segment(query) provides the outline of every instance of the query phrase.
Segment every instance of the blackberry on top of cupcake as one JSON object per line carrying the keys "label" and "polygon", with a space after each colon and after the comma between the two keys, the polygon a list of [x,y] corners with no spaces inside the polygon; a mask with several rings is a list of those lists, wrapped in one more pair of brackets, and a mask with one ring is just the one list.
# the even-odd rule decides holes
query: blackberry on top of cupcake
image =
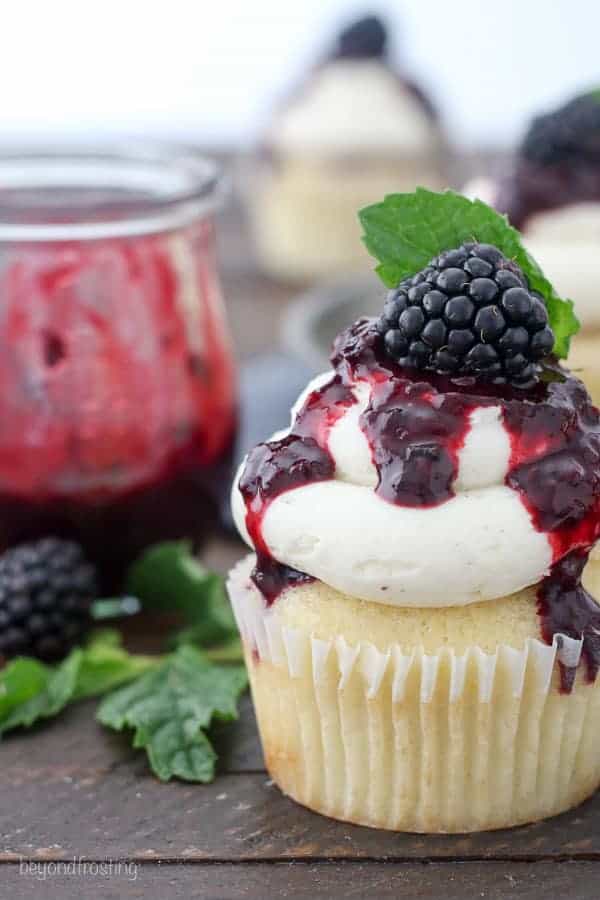
{"label": "blackberry on top of cupcake", "polygon": [[459,247],[436,256],[424,270],[404,280],[388,296],[377,329],[383,334],[387,351],[402,365],[451,373],[461,372],[497,382],[526,386],[534,382],[542,359],[552,353],[555,339],[543,298],[530,288],[520,267],[490,244],[467,242]]}

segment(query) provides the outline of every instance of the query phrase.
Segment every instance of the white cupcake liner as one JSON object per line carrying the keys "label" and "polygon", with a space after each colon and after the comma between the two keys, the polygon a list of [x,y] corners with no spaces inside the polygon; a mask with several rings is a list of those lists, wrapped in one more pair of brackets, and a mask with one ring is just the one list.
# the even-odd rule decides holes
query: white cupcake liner
{"label": "white cupcake liner", "polygon": [[550,646],[530,638],[521,651],[502,644],[491,654],[474,645],[460,655],[447,648],[429,655],[421,647],[405,653],[397,644],[383,652],[367,641],[351,647],[342,637],[324,641],[301,629],[282,625],[276,604],[268,610],[249,577],[254,560],[252,555],[233,568],[227,586],[243,640],[267,768],[280,787],[297,801],[332,817],[393,830],[456,832],[505,827],[542,818],[572,806],[594,791],[600,781],[600,757],[595,750],[595,737],[600,727],[600,690],[578,680],[571,694],[560,694],[555,665],[577,666],[583,642],[558,634]]}
{"label": "white cupcake liner", "polygon": [[[448,657],[450,666],[450,703],[458,700],[463,692],[466,672],[470,660],[474,659],[478,670],[479,702],[488,702],[492,694],[496,669],[500,659],[510,674],[513,697],[521,697],[526,670],[532,667],[536,670],[538,687],[545,692],[549,690],[555,663],[559,661],[566,667],[577,667],[580,660],[583,642],[557,633],[551,646],[535,638],[528,639],[522,651],[500,643],[494,653],[489,653],[474,645],[461,655],[450,649],[443,649],[439,654],[427,654],[421,646],[406,654],[397,644],[383,652],[367,641],[350,647],[342,636],[328,642],[311,636],[312,676],[318,681],[330,652],[337,656],[340,675],[340,689],[344,687],[354,667],[359,664],[366,683],[368,699],[374,699],[388,667],[393,673],[392,701],[401,701],[405,692],[407,676],[417,662],[421,671],[420,702],[429,702],[435,690],[441,660]],[[282,625],[277,614],[277,606],[265,608],[263,599],[249,579],[255,556],[250,555],[239,562],[231,571],[228,581],[228,589],[239,630],[244,642],[256,650],[260,659],[287,668],[291,677],[303,676],[305,632]]]}

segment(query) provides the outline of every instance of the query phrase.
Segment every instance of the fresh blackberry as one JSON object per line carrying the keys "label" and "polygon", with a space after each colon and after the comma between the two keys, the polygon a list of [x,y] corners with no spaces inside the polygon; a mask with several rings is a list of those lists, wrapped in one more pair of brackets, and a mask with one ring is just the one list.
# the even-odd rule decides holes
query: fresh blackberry
{"label": "fresh blackberry", "polygon": [[92,602],[96,595],[96,570],[85,558],[82,548],[77,543],[57,538],[46,538],[35,542],[22,544],[10,549],[0,556],[0,660],[26,654],[48,661],[60,659],[78,642],[90,625]]}
{"label": "fresh blackberry", "polygon": [[342,31],[338,39],[336,50],[334,54],[336,58],[364,59],[384,57],[386,48],[387,36],[385,26],[377,16],[365,16],[350,25]]}
{"label": "fresh blackberry", "polygon": [[580,162],[596,165],[600,162],[600,91],[594,91],[576,97],[558,109],[550,113],[534,118],[521,146],[521,155],[530,162],[545,165],[552,165],[571,162],[575,163]]}
{"label": "fresh blackberry", "polygon": [[420,272],[408,278],[388,294],[377,328],[383,336],[387,353],[402,365],[458,375],[470,375],[496,382],[527,386],[537,379],[540,368],[538,362],[552,353],[555,340],[543,299],[528,287],[527,280],[519,267],[494,246],[478,243],[466,243],[461,247],[442,253]]}

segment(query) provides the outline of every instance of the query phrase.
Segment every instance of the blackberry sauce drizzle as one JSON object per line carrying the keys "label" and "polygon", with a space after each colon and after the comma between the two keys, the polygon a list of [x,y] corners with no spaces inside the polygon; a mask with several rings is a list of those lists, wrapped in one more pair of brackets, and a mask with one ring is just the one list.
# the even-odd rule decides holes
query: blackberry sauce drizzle
{"label": "blackberry sauce drizzle", "polygon": [[[458,456],[468,432],[471,412],[478,407],[499,406],[512,447],[506,484],[519,493],[537,529],[547,533],[553,552],[553,566],[538,589],[538,608],[542,638],[550,644],[558,632],[583,640],[582,654],[588,678],[593,681],[600,667],[600,609],[581,585],[580,576],[592,546],[600,536],[600,417],[582,383],[555,363],[546,366],[539,381],[527,390],[400,367],[387,355],[373,320],[361,319],[337,338],[332,354],[333,380],[309,395],[289,433],[281,439],[258,445],[250,454],[239,485],[247,508],[246,524],[258,557],[253,579],[270,606],[285,587],[312,580],[309,576],[274,561],[262,536],[262,521],[270,502],[286,490],[335,477],[335,464],[326,444],[333,424],[356,402],[351,387],[365,381],[371,388],[371,400],[358,421],[370,445],[378,477],[377,493],[386,501],[403,506],[432,507],[450,500],[454,494],[452,486],[458,472]],[[571,691],[576,670],[561,668],[561,688]]]}
{"label": "blackberry sauce drizzle", "polygon": [[280,439],[257,445],[249,454],[239,485],[246,504],[246,525],[257,554],[257,562],[251,578],[265,599],[270,606],[285,587],[314,581],[311,576],[276,561],[272,556],[262,536],[262,520],[271,501],[285,491],[314,482],[333,479],[335,467],[334,461],[327,447],[328,436],[332,426],[355,401],[350,389],[336,375],[326,386],[309,394],[289,434]]}

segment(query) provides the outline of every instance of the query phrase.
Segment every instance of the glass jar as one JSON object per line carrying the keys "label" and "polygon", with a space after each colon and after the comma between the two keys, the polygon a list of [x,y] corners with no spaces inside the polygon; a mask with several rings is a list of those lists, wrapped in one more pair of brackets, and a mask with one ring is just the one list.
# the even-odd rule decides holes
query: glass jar
{"label": "glass jar", "polygon": [[217,165],[182,148],[123,148],[98,151],[0,152],[0,548],[47,533],[76,537],[101,567],[109,584],[144,546],[160,539],[189,535],[197,539],[214,520],[219,498],[228,489],[236,413],[234,371],[216,267],[214,214],[223,187]]}

